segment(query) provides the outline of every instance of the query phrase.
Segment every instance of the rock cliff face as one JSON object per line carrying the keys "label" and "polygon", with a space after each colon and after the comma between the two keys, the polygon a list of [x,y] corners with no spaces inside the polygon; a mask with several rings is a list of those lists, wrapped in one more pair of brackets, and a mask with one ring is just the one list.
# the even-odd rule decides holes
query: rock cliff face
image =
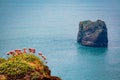
{"label": "rock cliff face", "polygon": [[89,20],[85,21],[80,22],[79,27],[79,31],[77,37],[77,42],[81,44],[81,45],[93,47],[107,47],[108,45],[108,41],[107,30],[106,25],[104,21],[98,20],[95,22],[93,22]]}

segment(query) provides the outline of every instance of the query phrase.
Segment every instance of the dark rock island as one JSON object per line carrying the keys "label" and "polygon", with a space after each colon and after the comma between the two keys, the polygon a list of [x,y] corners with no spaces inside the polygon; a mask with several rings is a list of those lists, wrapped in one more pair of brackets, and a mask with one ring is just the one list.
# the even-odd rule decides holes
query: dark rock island
{"label": "dark rock island", "polygon": [[89,20],[85,21],[80,22],[79,27],[79,31],[77,37],[77,42],[81,44],[81,45],[93,47],[107,47],[108,45],[108,41],[107,30],[105,22],[101,20],[97,20],[96,22],[93,22]]}

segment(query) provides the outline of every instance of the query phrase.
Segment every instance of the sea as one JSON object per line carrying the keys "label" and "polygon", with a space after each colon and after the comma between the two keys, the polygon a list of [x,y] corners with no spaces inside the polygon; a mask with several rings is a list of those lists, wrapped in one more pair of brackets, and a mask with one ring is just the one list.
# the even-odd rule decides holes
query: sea
{"label": "sea", "polygon": [[[35,56],[39,56],[38,55],[37,53],[42,52],[47,58],[47,64],[45,64],[49,66],[52,75],[60,77],[63,80],[120,80],[120,25],[120,0],[0,0],[0,57],[7,58],[6,52],[16,49],[31,48],[35,48],[36,50]],[[88,20],[95,21],[99,19],[105,21],[108,31],[108,38],[109,42],[107,48],[93,47],[86,47],[81,45],[77,43],[77,35],[79,27],[79,22],[81,21]]]}

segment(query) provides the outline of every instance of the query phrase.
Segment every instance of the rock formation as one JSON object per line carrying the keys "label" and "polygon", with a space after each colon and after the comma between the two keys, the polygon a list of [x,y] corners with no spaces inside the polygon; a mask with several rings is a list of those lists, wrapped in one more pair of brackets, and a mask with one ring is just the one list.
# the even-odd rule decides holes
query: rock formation
{"label": "rock formation", "polygon": [[104,21],[98,20],[95,22],[93,22],[89,20],[85,21],[80,22],[79,27],[79,31],[77,37],[77,42],[81,44],[81,45],[93,47],[107,47],[108,45],[108,41],[107,30],[106,25]]}

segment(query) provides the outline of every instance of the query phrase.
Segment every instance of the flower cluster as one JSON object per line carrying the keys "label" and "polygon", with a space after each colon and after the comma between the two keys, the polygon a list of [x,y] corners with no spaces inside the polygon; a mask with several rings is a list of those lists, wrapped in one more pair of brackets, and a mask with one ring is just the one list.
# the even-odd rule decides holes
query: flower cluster
{"label": "flower cluster", "polygon": [[47,60],[46,62],[47,58],[41,53],[43,52],[39,52],[38,54],[45,62],[47,65]]}
{"label": "flower cluster", "polygon": [[33,48],[30,48],[28,49],[30,53],[35,53],[37,51]]}
{"label": "flower cluster", "polygon": [[[33,55],[36,51],[36,49],[34,48],[30,48],[26,49],[28,48],[23,48],[23,50],[17,49],[7,52],[7,56],[8,55],[16,56],[22,54],[33,53]],[[39,52],[38,54],[42,59],[44,62],[45,63],[47,64],[47,58],[41,53],[43,52]]]}
{"label": "flower cluster", "polygon": [[[25,54],[27,53],[27,49],[25,48],[22,49],[24,50],[16,49],[6,53],[8,54],[6,55],[14,55],[12,56],[16,55]],[[28,48],[28,53],[35,53],[37,51],[33,48]]]}

